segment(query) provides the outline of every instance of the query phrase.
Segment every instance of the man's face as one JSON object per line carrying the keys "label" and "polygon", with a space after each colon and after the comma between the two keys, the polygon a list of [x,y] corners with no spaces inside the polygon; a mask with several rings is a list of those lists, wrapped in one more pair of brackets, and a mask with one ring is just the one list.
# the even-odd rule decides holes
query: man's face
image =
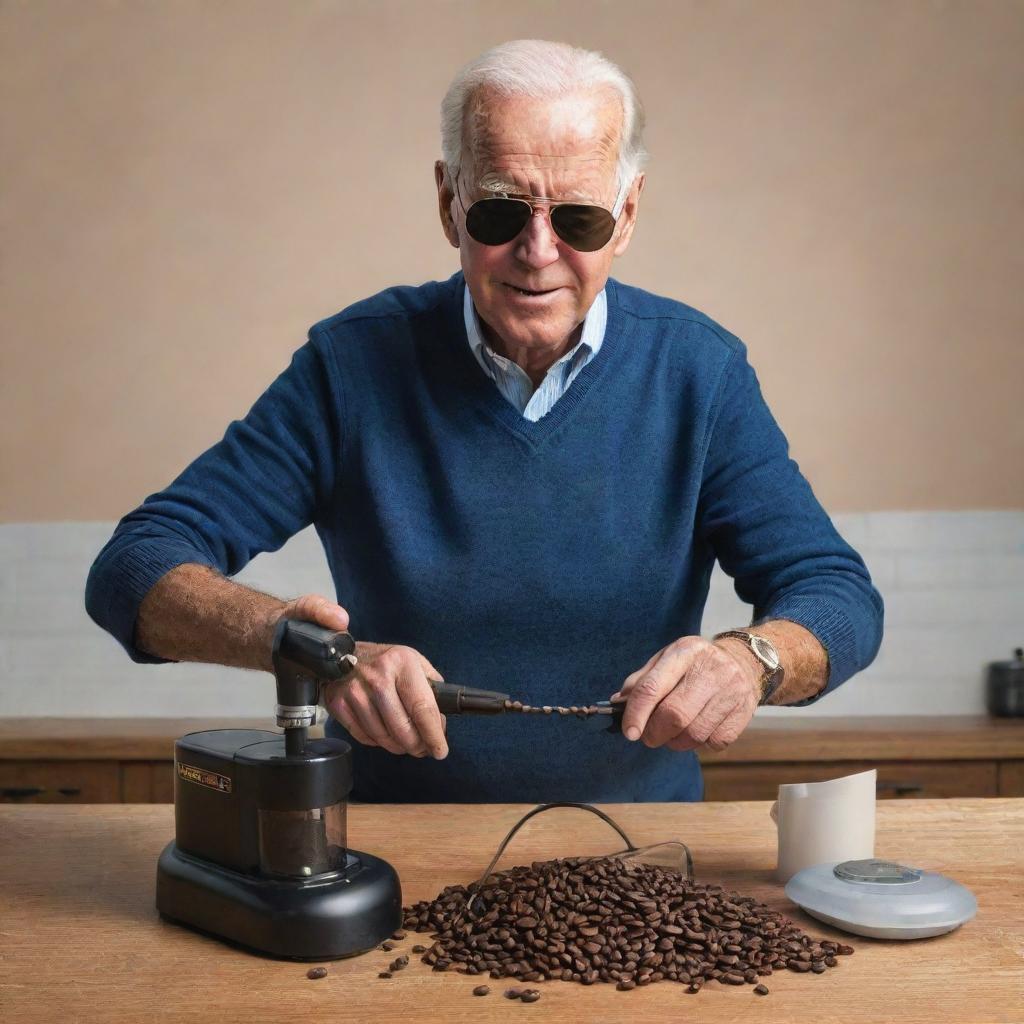
{"label": "man's face", "polygon": [[449,241],[460,249],[462,267],[472,299],[493,346],[522,363],[556,358],[578,340],[577,329],[608,278],[613,258],[626,251],[634,225],[642,175],[633,183],[611,241],[596,252],[577,252],[554,233],[545,204],[536,206],[526,226],[513,241],[492,247],[473,240],[466,231],[464,210],[488,194],[481,182],[502,182],[507,193],[600,205],[611,211],[619,186],[616,175],[622,107],[615,93],[603,90],[553,99],[497,96],[485,93],[477,98],[476,130],[468,139],[457,181],[445,182],[442,163],[436,169],[441,217]]}

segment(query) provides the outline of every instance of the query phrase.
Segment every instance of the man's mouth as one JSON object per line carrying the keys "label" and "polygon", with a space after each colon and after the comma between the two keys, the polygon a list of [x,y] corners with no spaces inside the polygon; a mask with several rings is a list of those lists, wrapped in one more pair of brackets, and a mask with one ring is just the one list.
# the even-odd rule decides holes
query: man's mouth
{"label": "man's mouth", "polygon": [[536,290],[523,288],[510,284],[506,283],[505,287],[516,294],[529,297],[535,297],[549,295],[558,290],[557,288],[540,290]]}

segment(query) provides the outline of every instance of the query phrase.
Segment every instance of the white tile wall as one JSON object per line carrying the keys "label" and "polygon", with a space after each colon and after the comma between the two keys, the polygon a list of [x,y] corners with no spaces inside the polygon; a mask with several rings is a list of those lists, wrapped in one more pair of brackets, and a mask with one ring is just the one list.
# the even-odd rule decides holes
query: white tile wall
{"label": "white tile wall", "polygon": [[[984,712],[984,665],[1010,656],[1013,647],[1024,644],[1024,511],[998,512],[878,512],[835,516],[836,527],[862,553],[887,604],[886,636],[876,663],[825,700],[801,710],[763,709],[763,715],[960,714]],[[113,523],[0,524],[0,715],[7,716],[214,716],[267,714],[273,703],[273,684],[269,674],[194,665],[138,666],[129,661],[117,644],[89,621],[83,606],[84,582],[92,560],[113,529]],[[285,597],[313,591],[333,596],[333,587],[316,534],[308,529],[275,553],[260,556],[236,578]],[[716,571],[704,621],[705,634],[749,621],[751,609],[738,600],[727,577]]]}

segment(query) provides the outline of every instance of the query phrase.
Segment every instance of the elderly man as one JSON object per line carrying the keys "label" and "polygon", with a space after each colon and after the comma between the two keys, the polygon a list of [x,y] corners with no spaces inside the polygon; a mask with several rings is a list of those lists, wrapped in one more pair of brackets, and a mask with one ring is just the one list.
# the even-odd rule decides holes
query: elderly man
{"label": "elderly man", "polygon": [[[389,801],[692,800],[702,796],[696,748],[721,749],[741,735],[759,703],[805,704],[832,690],[872,660],[880,642],[882,605],[860,557],[840,538],[791,460],[739,340],[695,309],[610,280],[611,263],[629,246],[644,184],[641,108],[630,79],[600,55],[553,43],[521,41],[498,46],[461,71],[442,104],[443,159],[435,168],[441,223],[463,269],[445,282],[390,289],[315,325],[291,363],[246,416],[167,488],[125,518],[93,566],[87,590],[88,611],[139,661],[188,660],[267,669],[274,626],[283,615],[353,632],[360,662],[352,675],[325,688],[331,731],[354,744],[355,799]],[[427,682],[442,675],[450,681],[509,692],[536,706],[624,700],[623,736],[591,731],[573,719],[509,716],[442,720]],[[312,522],[323,542],[341,604],[310,594],[287,602],[239,586],[226,578]],[[716,557],[754,608],[753,626],[708,639],[699,636],[709,577]]]}

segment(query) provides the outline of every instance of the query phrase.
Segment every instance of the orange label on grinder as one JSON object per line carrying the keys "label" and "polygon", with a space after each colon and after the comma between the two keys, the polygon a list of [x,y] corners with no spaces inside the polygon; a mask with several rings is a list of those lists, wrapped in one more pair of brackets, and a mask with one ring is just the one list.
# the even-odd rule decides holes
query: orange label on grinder
{"label": "orange label on grinder", "polygon": [[177,773],[182,780],[194,783],[225,793],[230,793],[232,788],[232,781],[229,777],[176,761]]}

